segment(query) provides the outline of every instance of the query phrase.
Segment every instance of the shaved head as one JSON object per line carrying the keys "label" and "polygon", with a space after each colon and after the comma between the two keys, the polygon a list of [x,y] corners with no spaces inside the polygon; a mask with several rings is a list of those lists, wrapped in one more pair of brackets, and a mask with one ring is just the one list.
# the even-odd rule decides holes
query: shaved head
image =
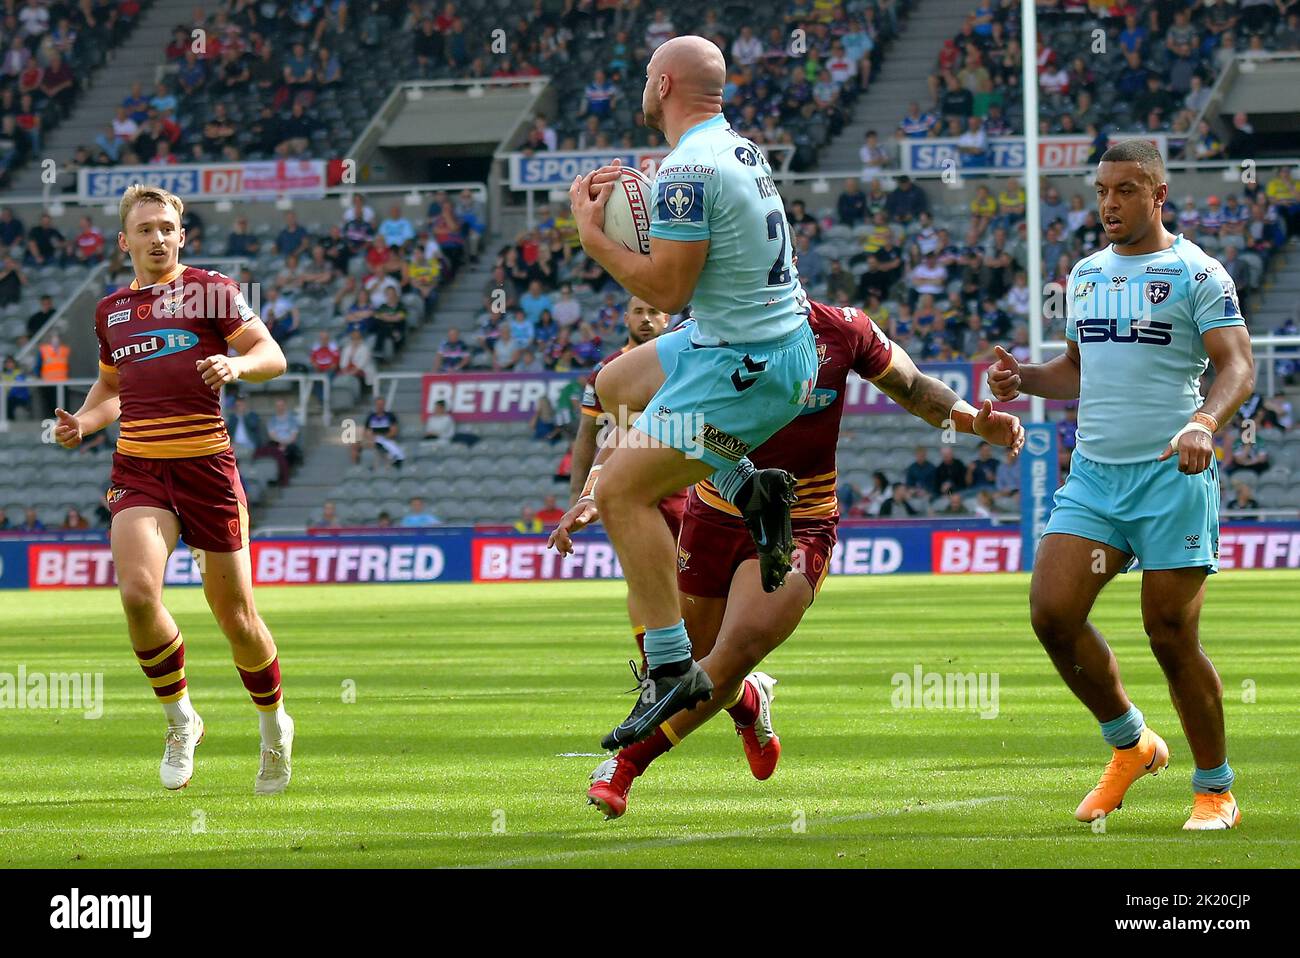
{"label": "shaved head", "polygon": [[647,67],[647,81],[643,98],[643,110],[647,124],[668,134],[668,127],[674,124],[664,114],[669,113],[673,120],[721,113],[723,87],[726,81],[726,64],[722,53],[712,41],[701,36],[687,35],[668,40],[655,50]]}

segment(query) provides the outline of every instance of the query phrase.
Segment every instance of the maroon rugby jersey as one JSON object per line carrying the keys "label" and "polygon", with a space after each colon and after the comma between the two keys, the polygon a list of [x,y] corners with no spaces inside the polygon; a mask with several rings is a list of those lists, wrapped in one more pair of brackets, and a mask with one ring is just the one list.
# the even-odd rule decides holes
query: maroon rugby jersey
{"label": "maroon rugby jersey", "polygon": [[[792,519],[838,516],[836,493],[836,453],[849,370],[871,381],[885,375],[893,362],[893,347],[887,336],[857,307],[838,307],[810,301],[809,323],[815,335],[819,360],[817,381],[803,412],[748,456],[757,468],[782,468],[796,476],[798,500],[791,510]],[[740,514],[707,479],[693,486],[694,493],[702,502],[731,515]]]}
{"label": "maroon rugby jersey", "polygon": [[195,362],[215,354],[226,355],[230,344],[259,318],[245,300],[236,282],[224,273],[177,264],[175,270],[156,284],[140,289],[135,282],[101,299],[94,312],[100,365],[118,372],[121,408],[118,453],[145,458],[184,458],[221,453],[230,446],[218,393],[205,384]]}

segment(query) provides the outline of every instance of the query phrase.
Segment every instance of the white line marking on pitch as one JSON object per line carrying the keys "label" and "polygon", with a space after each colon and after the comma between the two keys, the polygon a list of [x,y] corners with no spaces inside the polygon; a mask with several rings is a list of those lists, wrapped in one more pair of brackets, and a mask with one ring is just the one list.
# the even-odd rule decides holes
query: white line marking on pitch
{"label": "white line marking on pitch", "polygon": [[[669,838],[656,838],[635,840],[614,846],[604,845],[594,848],[573,850],[511,859],[478,865],[458,867],[495,868],[559,861],[596,853],[623,853],[636,849],[659,848],[691,844],[698,842],[724,840],[751,837],[765,833],[791,830],[789,821],[770,825],[732,831],[707,833]],[[969,808],[992,803],[1011,801],[1010,796],[992,796],[958,801],[909,806],[885,812],[868,812],[810,820],[806,823],[809,828],[876,819],[927,811],[946,811]]]}

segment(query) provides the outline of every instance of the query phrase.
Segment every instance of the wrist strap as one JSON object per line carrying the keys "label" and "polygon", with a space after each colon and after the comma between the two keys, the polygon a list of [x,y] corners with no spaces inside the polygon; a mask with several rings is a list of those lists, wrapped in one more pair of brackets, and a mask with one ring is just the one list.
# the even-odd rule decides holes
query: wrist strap
{"label": "wrist strap", "polygon": [[1169,446],[1176,449],[1179,441],[1182,436],[1187,433],[1197,431],[1202,432],[1209,436],[1213,437],[1213,432],[1207,425],[1201,422],[1193,420],[1184,425],[1169,441]]}
{"label": "wrist strap", "polygon": [[1190,421],[1200,423],[1206,426],[1212,434],[1218,430],[1219,426],[1217,419],[1209,414],[1199,411],[1192,416]]}
{"label": "wrist strap", "polygon": [[594,491],[599,473],[603,466],[603,464],[592,465],[578,500],[587,499],[594,499]]}

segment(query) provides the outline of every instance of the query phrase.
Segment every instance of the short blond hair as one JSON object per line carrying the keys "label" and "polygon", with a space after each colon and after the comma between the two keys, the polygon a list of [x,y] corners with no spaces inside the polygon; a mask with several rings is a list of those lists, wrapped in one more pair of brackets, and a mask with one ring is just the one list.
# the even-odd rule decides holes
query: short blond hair
{"label": "short blond hair", "polygon": [[128,213],[140,204],[152,202],[170,206],[177,212],[178,220],[183,217],[184,209],[183,201],[176,195],[162,188],[138,183],[130,185],[124,192],[119,207],[120,221],[125,229]]}

